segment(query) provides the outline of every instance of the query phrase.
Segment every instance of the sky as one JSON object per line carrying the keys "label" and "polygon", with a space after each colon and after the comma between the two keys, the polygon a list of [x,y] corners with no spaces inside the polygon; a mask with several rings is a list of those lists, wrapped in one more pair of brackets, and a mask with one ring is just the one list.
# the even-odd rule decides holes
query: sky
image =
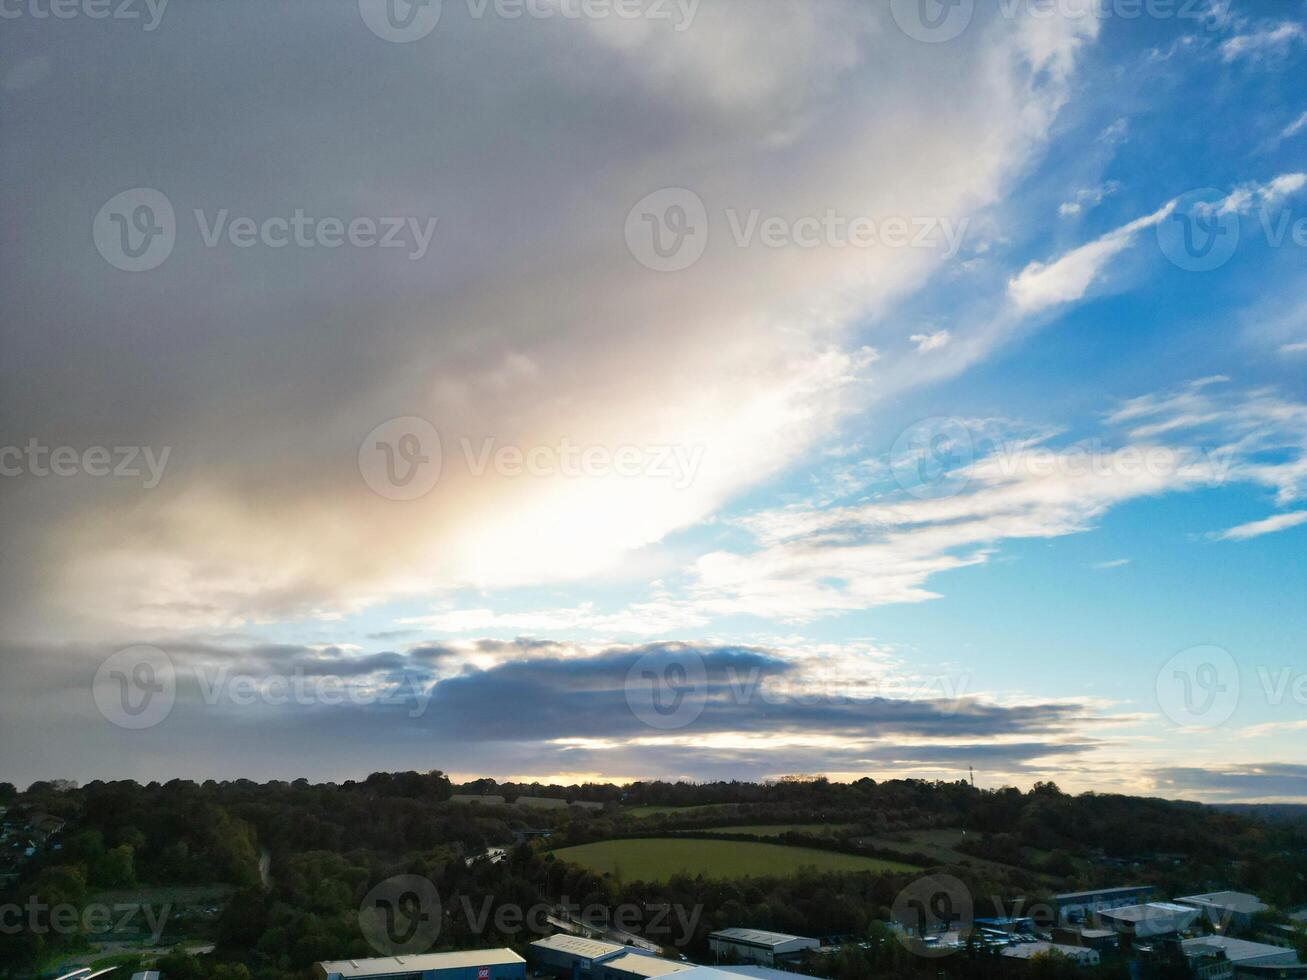
{"label": "sky", "polygon": [[905,0],[799,3],[716,0],[3,0],[0,57],[2,349],[0,396],[0,779],[347,779],[399,768],[523,780],[769,779],[791,774],[945,779],[1205,800],[1307,801],[1307,4],[1299,0]]}

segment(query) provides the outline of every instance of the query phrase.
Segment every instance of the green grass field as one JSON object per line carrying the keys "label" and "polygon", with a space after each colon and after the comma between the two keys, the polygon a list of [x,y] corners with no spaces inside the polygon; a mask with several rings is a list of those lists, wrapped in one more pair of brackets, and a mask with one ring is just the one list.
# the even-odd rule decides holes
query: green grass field
{"label": "green grass field", "polygon": [[731,804],[709,804],[707,805],[677,806],[665,805],[645,805],[629,807],[624,811],[628,816],[636,818],[664,815],[686,815],[719,809],[724,809]]}
{"label": "green grass field", "polygon": [[871,858],[775,844],[718,840],[657,838],[606,841],[566,848],[553,852],[558,859],[579,864],[598,873],[613,874],[624,881],[662,881],[678,873],[724,879],[758,876],[781,876],[793,874],[805,867],[814,867],[821,871],[917,871],[913,865]]}
{"label": "green grass field", "polygon": [[787,824],[785,825],[750,825],[707,828],[697,832],[706,833],[741,834],[768,837],[776,837],[789,832],[796,832],[814,836],[834,836],[841,832],[854,828],[856,824]]}

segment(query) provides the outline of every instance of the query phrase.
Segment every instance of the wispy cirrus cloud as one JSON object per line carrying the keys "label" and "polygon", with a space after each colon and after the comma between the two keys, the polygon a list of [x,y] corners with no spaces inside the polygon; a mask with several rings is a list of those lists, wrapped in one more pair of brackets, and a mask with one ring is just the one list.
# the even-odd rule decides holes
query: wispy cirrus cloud
{"label": "wispy cirrus cloud", "polygon": [[[1031,262],[1008,282],[1008,295],[1020,315],[1029,316],[1084,299],[1093,287],[1102,283],[1114,259],[1136,244],[1141,233],[1158,226],[1175,212],[1181,200],[1173,199],[1155,211],[1126,223],[1092,241],[1077,247],[1052,260]],[[1276,207],[1307,186],[1307,173],[1291,172],[1279,175],[1265,182],[1248,182],[1238,185],[1223,198],[1198,210],[1208,210],[1217,215],[1244,215],[1254,210]]]}
{"label": "wispy cirrus cloud", "polygon": [[1307,511],[1297,511],[1278,515],[1232,527],[1213,536],[1224,541],[1244,541],[1285,530],[1307,523]]}
{"label": "wispy cirrus cloud", "polygon": [[1290,20],[1276,24],[1268,25],[1227,38],[1220,46],[1221,58],[1228,63],[1243,59],[1255,61],[1284,54],[1291,47],[1302,42],[1307,37],[1307,33],[1302,24]]}

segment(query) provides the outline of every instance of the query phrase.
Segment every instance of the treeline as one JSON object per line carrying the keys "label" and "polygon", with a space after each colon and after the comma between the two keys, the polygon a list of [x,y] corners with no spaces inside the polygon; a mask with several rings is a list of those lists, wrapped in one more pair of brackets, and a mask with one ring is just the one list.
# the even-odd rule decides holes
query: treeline
{"label": "treeline", "polygon": [[[15,814],[45,812],[68,821],[57,842],[28,864],[0,901],[84,905],[98,890],[135,886],[228,883],[239,888],[217,924],[217,950],[211,957],[168,957],[169,980],[307,980],[314,961],[373,955],[359,927],[359,906],[372,887],[398,873],[429,877],[446,903],[439,949],[526,944],[536,935],[495,918],[495,910],[560,903],[642,909],[639,929],[668,905],[698,914],[674,943],[693,957],[705,957],[707,933],[737,924],[818,936],[845,935],[858,939],[837,963],[835,976],[907,976],[941,969],[948,977],[981,977],[994,966],[980,954],[939,962],[902,959],[898,942],[885,943],[878,926],[913,874],[836,873],[721,881],[682,876],[661,884],[615,880],[557,860],[548,849],[620,836],[701,832],[724,826],[828,823],[842,828],[832,839],[792,830],[780,842],[892,857],[931,867],[929,854],[883,849],[875,841],[930,828],[966,828],[966,859],[941,868],[969,883],[981,914],[1000,912],[993,901],[1040,897],[1055,891],[1146,881],[1170,896],[1227,887],[1250,891],[1286,909],[1307,903],[1307,835],[1298,826],[1269,824],[1194,804],[1096,794],[1069,796],[1050,783],[1031,789],[978,790],[963,782],[887,781],[688,784],[649,782],[617,787],[504,784],[486,780],[456,788],[461,793],[597,800],[619,804],[597,811],[451,803],[454,788],[442,772],[381,774],[337,784],[172,781],[167,783],[95,782],[74,790],[38,783],[23,794],[0,789]],[[80,938],[26,933],[0,936],[0,973],[51,964]],[[635,818],[626,811],[636,805],[721,807]],[[492,846],[510,846],[508,859],[498,864],[469,860]],[[520,846],[515,830],[551,829],[549,841]],[[272,867],[268,887],[261,882],[260,858],[266,855]]]}

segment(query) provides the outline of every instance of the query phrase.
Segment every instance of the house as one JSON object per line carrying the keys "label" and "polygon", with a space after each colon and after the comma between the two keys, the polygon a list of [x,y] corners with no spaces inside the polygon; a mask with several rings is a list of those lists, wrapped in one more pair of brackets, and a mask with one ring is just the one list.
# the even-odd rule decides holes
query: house
{"label": "house", "polygon": [[785,961],[798,958],[804,950],[820,948],[819,940],[762,930],[742,928],[731,928],[710,933],[709,947],[716,959],[773,966]]}
{"label": "house", "polygon": [[320,962],[314,968],[316,980],[426,980],[526,980],[525,960],[510,949],[501,948],[403,956]]}
{"label": "house", "polygon": [[65,825],[65,820],[43,812],[38,812],[29,816],[27,823],[28,828],[33,837],[42,843],[62,830]]}
{"label": "house", "polygon": [[1192,906],[1205,912],[1210,923],[1220,931],[1224,931],[1231,925],[1243,930],[1251,927],[1255,914],[1269,910],[1269,906],[1262,902],[1254,895],[1232,891],[1222,891],[1206,894],[1183,897],[1175,899],[1176,904]]}

